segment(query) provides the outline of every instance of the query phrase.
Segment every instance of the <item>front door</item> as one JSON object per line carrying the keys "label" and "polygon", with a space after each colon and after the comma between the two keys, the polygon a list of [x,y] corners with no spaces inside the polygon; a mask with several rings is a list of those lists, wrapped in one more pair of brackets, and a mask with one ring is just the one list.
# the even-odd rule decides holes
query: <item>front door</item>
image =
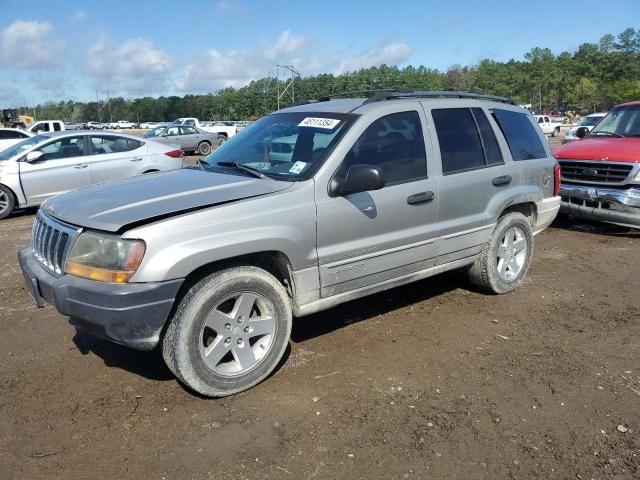
{"label": "front door", "polygon": [[325,194],[321,185],[317,190],[317,238],[322,298],[375,284],[434,266],[437,253],[437,180],[427,176],[423,113],[413,110],[389,114],[374,121],[363,132],[345,157],[336,175],[344,177],[350,166],[357,164],[375,165],[382,170],[387,185],[380,190],[334,197]]}
{"label": "front door", "polygon": [[87,136],[74,136],[55,139],[35,150],[44,153],[36,162],[20,162],[20,178],[25,196],[29,204],[39,204],[50,197],[91,184],[91,174],[85,151]]}

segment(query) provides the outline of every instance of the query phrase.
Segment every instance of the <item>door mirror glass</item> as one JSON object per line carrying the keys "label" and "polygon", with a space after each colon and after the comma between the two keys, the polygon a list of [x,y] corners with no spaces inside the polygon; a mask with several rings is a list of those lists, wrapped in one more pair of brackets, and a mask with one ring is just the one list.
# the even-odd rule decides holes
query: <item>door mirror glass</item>
{"label": "door mirror glass", "polygon": [[27,154],[25,161],[30,163],[38,160],[43,156],[43,152],[41,151],[32,151]]}
{"label": "door mirror glass", "polygon": [[332,183],[331,193],[336,196],[340,195],[343,196],[357,193],[382,189],[385,185],[385,181],[381,169],[375,166],[362,164],[358,164],[350,167],[345,177],[342,180],[334,179]]}
{"label": "door mirror glass", "polygon": [[576,137],[581,139],[585,137],[589,132],[589,129],[586,127],[579,127],[576,132]]}

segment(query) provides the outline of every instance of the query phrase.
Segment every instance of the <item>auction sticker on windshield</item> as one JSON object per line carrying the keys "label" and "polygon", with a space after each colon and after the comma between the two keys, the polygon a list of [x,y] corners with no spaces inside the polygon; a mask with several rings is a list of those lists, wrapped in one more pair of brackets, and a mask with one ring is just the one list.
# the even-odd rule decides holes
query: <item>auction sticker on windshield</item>
{"label": "auction sticker on windshield", "polygon": [[309,127],[320,128],[330,130],[334,129],[340,122],[338,119],[324,118],[307,117],[299,123],[298,127]]}

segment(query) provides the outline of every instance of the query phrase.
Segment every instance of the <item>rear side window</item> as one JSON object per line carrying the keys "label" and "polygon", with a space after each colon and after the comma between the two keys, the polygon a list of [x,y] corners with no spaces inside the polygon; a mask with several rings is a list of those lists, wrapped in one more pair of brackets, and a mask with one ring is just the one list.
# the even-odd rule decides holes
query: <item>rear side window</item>
{"label": "rear side window", "polygon": [[143,145],[143,142],[125,137],[112,136],[108,136],[92,136],[91,138],[94,154],[103,154],[125,152],[137,149]]}
{"label": "rear side window", "polygon": [[478,127],[484,150],[486,164],[490,166],[504,163],[502,153],[497,142],[494,132],[484,112],[481,108],[471,108]]}
{"label": "rear side window", "polygon": [[450,109],[433,109],[432,113],[440,147],[443,173],[450,174],[481,168],[485,166],[485,160],[480,136],[470,109],[466,108],[454,108]]}
{"label": "rear side window", "polygon": [[545,158],[547,155],[541,140],[537,132],[529,119],[528,114],[507,110],[497,109],[493,109],[493,115],[507,141],[513,160],[517,161],[533,159]]}

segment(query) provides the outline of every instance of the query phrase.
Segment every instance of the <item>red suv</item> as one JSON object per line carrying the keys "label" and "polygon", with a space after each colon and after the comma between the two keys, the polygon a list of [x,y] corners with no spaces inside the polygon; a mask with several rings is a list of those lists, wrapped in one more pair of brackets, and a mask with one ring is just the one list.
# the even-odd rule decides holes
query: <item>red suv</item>
{"label": "red suv", "polygon": [[636,228],[640,228],[640,101],[621,104],[616,107],[589,133],[583,126],[575,133],[581,140],[558,147],[554,152],[561,169],[561,212],[577,217],[607,222]]}

